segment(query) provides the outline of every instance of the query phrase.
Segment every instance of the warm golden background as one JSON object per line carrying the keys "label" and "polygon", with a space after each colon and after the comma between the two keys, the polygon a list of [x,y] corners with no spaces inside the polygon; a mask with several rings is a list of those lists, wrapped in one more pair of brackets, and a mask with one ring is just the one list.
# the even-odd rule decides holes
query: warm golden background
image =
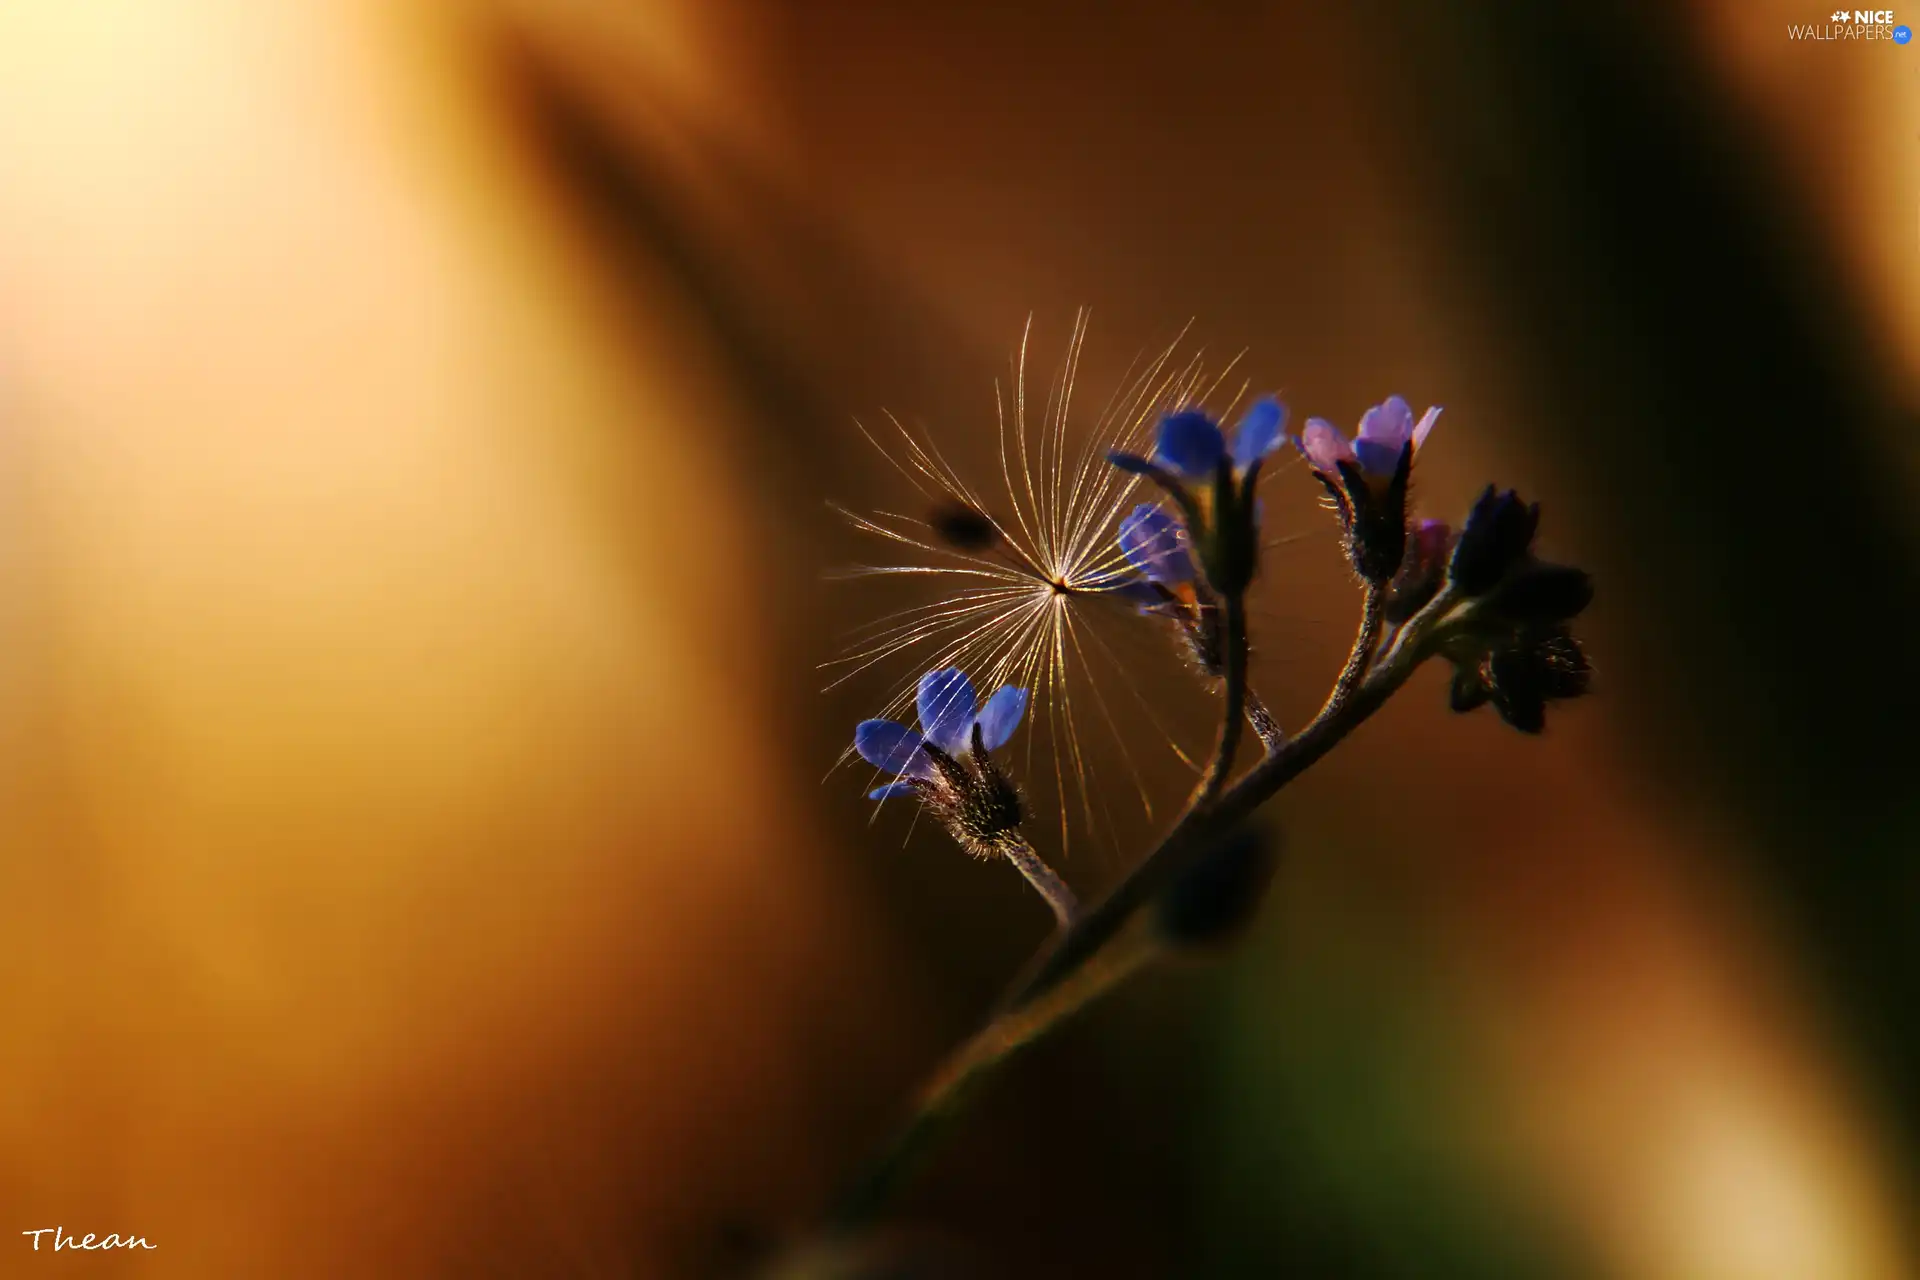
{"label": "warm golden background", "polygon": [[[875,600],[820,576],[856,551],[822,500],[885,501],[885,471],[850,423],[891,407],[979,458],[993,391],[1029,314],[1046,361],[1089,305],[1088,387],[1182,327],[1305,410],[1347,422],[1390,390],[1449,406],[1420,495],[1448,515],[1495,477],[1545,499],[1552,550],[1594,568],[1600,693],[1535,741],[1445,710],[1429,677],[1274,807],[1290,851],[1261,928],[1225,963],[1150,977],[1014,1067],[900,1212],[927,1251],[990,1276],[1622,1277],[1681,1280],[1888,1280],[1914,1274],[1912,1165],[1920,1137],[1920,817],[1914,800],[1920,366],[1920,49],[1787,40],[1817,3],[1536,6],[1491,18],[1411,3],[977,6],[742,0],[71,0],[0,8],[0,1274],[196,1277],[729,1275],[805,1218],[1040,936],[1045,916],[1004,869],[976,866],[823,773],[886,682],[820,694],[816,666]],[[1268,565],[1264,684],[1297,717],[1338,663],[1351,602],[1308,484],[1296,471],[1271,481],[1268,508],[1299,539]],[[14,1232],[53,1226],[143,1234],[160,1248],[133,1258],[34,1255]],[[1093,840],[1064,869],[1092,892],[1138,851]]]}

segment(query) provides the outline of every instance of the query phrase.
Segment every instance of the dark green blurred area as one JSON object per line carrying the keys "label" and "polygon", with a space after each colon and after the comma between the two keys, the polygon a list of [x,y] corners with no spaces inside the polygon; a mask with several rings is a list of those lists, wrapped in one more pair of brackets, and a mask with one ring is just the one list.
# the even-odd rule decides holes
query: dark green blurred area
{"label": "dark green blurred area", "polygon": [[[1590,1275],[1574,1245],[1553,1232],[1550,1207],[1497,1173],[1495,1117],[1480,1096],[1444,976],[1421,962],[1417,919],[1397,919],[1368,898],[1345,904],[1308,894],[1288,914],[1296,922],[1313,907],[1373,930],[1286,937],[1272,928],[1255,941],[1212,1010],[1213,1057],[1204,1076],[1207,1113],[1195,1133],[1197,1272],[1223,1276],[1272,1275],[1281,1267],[1296,1274],[1499,1277]],[[1332,892],[1365,893],[1351,884]]]}

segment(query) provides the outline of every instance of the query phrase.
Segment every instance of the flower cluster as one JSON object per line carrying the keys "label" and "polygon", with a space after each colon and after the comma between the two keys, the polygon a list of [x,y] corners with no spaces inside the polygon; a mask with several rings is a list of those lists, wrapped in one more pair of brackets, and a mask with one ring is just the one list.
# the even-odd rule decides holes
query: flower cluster
{"label": "flower cluster", "polygon": [[[1113,450],[1093,486],[1109,485],[1098,522],[1041,516],[995,519],[958,482],[942,485],[955,500],[925,525],[989,583],[1005,564],[1032,618],[1054,618],[1075,595],[1132,600],[1139,616],[1173,629],[1222,702],[1219,737],[1182,814],[1106,898],[1087,910],[1026,840],[1021,793],[993,757],[1024,719],[1030,690],[1006,685],[981,702],[966,675],[954,665],[926,673],[917,684],[918,728],[887,720],[865,720],[854,734],[857,753],[889,778],[871,797],[911,796],[966,849],[1012,863],[1053,910],[1059,933],[1003,998],[992,1024],[964,1044],[936,1073],[901,1135],[839,1203],[833,1222],[839,1230],[872,1217],[937,1122],[954,1113],[973,1080],[1152,958],[1225,945],[1255,916],[1273,878],[1280,842],[1249,818],[1383,704],[1426,660],[1441,658],[1453,668],[1449,697],[1456,712],[1491,705],[1505,723],[1527,734],[1543,731],[1549,705],[1589,692],[1591,667],[1571,625],[1594,595],[1587,573],[1536,554],[1540,507],[1489,485],[1459,527],[1410,511],[1412,468],[1442,410],[1430,407],[1417,421],[1406,399],[1394,395],[1366,411],[1351,439],[1316,417],[1291,441],[1331,500],[1347,560],[1363,585],[1361,617],[1349,655],[1315,717],[1289,735],[1250,686],[1247,593],[1258,568],[1261,469],[1286,437],[1287,410],[1274,398],[1256,400],[1230,433],[1203,411],[1184,407],[1160,417],[1150,451]],[[1265,747],[1265,757],[1234,775],[1238,749],[1249,728]],[[1159,488],[1160,501],[1133,505],[1137,477]],[[1012,529],[1035,530],[1033,550],[1013,545]],[[1089,472],[1084,465],[1067,490],[1081,493]],[[1144,434],[1154,417],[1145,415],[1127,430]],[[1065,649],[1054,631],[1053,662]],[[1000,670],[1034,670],[1006,660]]]}
{"label": "flower cluster", "polygon": [[[1397,394],[1365,411],[1351,439],[1321,418],[1310,418],[1298,436],[1286,436],[1287,409],[1272,397],[1256,400],[1230,432],[1201,409],[1182,409],[1162,417],[1150,453],[1110,451],[1112,466],[1157,485],[1163,501],[1136,505],[1118,519],[1113,546],[1126,570],[1091,579],[1099,591],[1134,601],[1142,614],[1173,623],[1202,674],[1225,681],[1273,754],[1289,742],[1244,682],[1245,626],[1223,623],[1255,577],[1261,507],[1255,493],[1264,463],[1289,439],[1331,499],[1347,558],[1369,593],[1366,622],[1321,719],[1339,718],[1346,699],[1377,665],[1396,687],[1421,659],[1442,656],[1453,668],[1450,703],[1459,712],[1490,704],[1509,725],[1532,734],[1544,728],[1547,704],[1587,693],[1591,667],[1569,624],[1591,601],[1592,585],[1584,571],[1538,558],[1533,549],[1541,512],[1511,491],[1488,487],[1457,532],[1446,521],[1409,515],[1409,487],[1414,464],[1442,410],[1433,406],[1416,419],[1408,402]],[[888,720],[866,720],[855,733],[857,753],[893,779],[871,792],[873,799],[912,795],[970,852],[1008,855],[1057,906],[1072,899],[1018,834],[1024,814],[1019,792],[991,755],[1013,735],[1028,705],[1029,690],[1008,685],[980,704],[966,675],[951,667],[927,673],[917,687],[919,730]],[[956,543],[988,541],[995,525],[972,509],[942,515],[941,535]],[[1233,676],[1227,648],[1238,645],[1241,673]]]}

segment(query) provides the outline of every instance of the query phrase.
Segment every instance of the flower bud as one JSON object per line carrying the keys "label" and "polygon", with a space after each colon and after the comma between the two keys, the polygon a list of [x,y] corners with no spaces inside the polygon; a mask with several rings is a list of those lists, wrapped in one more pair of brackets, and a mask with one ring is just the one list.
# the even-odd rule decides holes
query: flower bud
{"label": "flower bud", "polygon": [[1276,842],[1254,827],[1243,825],[1229,832],[1166,888],[1157,905],[1156,921],[1161,934],[1170,944],[1182,947],[1202,947],[1226,941],[1252,919],[1263,900],[1277,863]]}

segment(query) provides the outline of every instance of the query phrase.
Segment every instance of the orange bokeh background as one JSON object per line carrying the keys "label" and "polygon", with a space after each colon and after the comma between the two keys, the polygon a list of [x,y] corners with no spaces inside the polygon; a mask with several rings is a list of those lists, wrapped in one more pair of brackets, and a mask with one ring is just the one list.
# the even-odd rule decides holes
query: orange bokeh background
{"label": "orange bokeh background", "polygon": [[[856,550],[822,501],[885,502],[890,478],[851,423],[886,408],[931,425],[961,465],[992,465],[992,384],[1033,316],[1036,351],[1057,360],[1078,307],[1093,309],[1083,383],[1105,395],[1132,356],[1182,330],[1306,412],[1346,421],[1392,390],[1449,410],[1419,479],[1428,509],[1457,513],[1492,476],[1544,499],[1554,551],[1596,569],[1601,597],[1587,623],[1602,690],[1533,742],[1482,715],[1453,719],[1427,678],[1275,806],[1289,852],[1261,930],[1230,963],[1150,978],[1014,1070],[906,1215],[995,1274],[1227,1274],[1192,1261],[1212,1192],[1239,1147],[1208,1144],[1208,1097],[1259,1099],[1273,1061],[1245,1029],[1413,1010],[1432,1036],[1380,1039],[1406,1094],[1418,1175],[1532,1222],[1595,1274],[1692,1280],[1899,1277],[1916,1267],[1906,1172],[1875,1073],[1723,795],[1660,767],[1648,604],[1628,589],[1615,509],[1523,422],[1538,406],[1418,175],[1422,112],[1386,86],[1409,49],[1391,25],[1314,6],[1050,6],[1038,13],[868,4],[105,0],[0,14],[0,937],[0,1198],[8,1229],[140,1233],[153,1252],[85,1258],[86,1273],[183,1277],[723,1274],[805,1220],[1040,937],[1044,916],[1013,880],[866,806],[845,773],[816,785],[888,679],[817,693],[838,635],[877,599],[820,579]],[[1904,404],[1920,390],[1920,82],[1910,49],[1787,43],[1788,5],[1697,5],[1665,31],[1714,99],[1745,123],[1803,200]],[[1261,680],[1293,718],[1313,704],[1345,649],[1352,590],[1299,470],[1269,480],[1266,502],[1292,541],[1266,567]],[[1062,868],[1086,895],[1115,880],[1138,848],[1095,838]],[[1389,1237],[1397,1203],[1332,1178],[1327,1195]],[[4,1238],[0,1275],[76,1264]],[[1293,1193],[1250,1176],[1235,1192],[1251,1222]],[[1345,1168],[1339,1124],[1301,1147],[1306,1168]],[[1887,439],[1888,469],[1913,482],[1909,441]]]}

